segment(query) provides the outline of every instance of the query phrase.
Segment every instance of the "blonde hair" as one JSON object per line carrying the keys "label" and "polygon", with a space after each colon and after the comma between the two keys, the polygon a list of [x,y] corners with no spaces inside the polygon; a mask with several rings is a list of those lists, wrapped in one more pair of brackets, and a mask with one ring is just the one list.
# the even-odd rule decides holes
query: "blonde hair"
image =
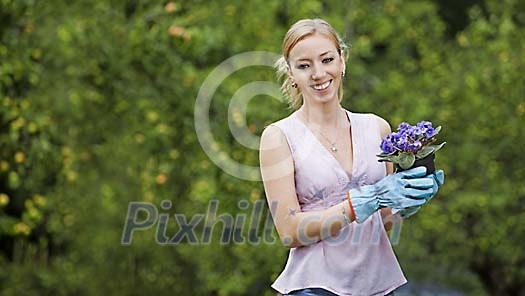
{"label": "blonde hair", "polygon": [[[275,64],[277,71],[278,80],[283,80],[281,87],[281,90],[284,96],[292,108],[296,109],[300,107],[302,102],[302,95],[299,89],[292,87],[292,83],[288,77],[288,72],[289,64],[288,60],[290,52],[297,43],[306,37],[318,33],[323,34],[333,42],[339,54],[346,53],[347,47],[332,26],[322,19],[302,19],[293,24],[286,34],[283,41],[282,48],[282,55]],[[339,100],[341,100],[343,95],[342,81],[339,87]]]}

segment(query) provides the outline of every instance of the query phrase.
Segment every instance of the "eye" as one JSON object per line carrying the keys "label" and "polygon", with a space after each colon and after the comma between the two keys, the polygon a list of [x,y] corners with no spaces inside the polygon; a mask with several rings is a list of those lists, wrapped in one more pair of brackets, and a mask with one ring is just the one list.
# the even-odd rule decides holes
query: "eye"
{"label": "eye", "polygon": [[328,57],[330,58],[325,58],[321,61],[324,63],[329,63],[333,61],[335,59],[332,57]]}
{"label": "eye", "polygon": [[300,64],[295,68],[300,69],[305,69],[310,66],[307,64]]}

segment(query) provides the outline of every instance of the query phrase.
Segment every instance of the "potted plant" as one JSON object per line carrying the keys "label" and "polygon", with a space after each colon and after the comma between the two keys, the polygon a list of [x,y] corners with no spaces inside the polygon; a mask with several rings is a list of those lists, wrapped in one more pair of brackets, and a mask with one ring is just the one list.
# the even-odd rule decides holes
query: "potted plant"
{"label": "potted plant", "polygon": [[427,174],[434,172],[435,168],[434,164],[435,152],[442,148],[447,143],[445,142],[437,145],[433,144],[436,140],[436,136],[441,131],[441,125],[433,129],[431,121],[422,121],[413,126],[403,121],[398,127],[396,132],[389,134],[384,140],[383,138],[380,145],[382,152],[378,156],[380,161],[387,161],[395,163],[396,172],[407,170],[419,166],[425,166],[427,170]]}

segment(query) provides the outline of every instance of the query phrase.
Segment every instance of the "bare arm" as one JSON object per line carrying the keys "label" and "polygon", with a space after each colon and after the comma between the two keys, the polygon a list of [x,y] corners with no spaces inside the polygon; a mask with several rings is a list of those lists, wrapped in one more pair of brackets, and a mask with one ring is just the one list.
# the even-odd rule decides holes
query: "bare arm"
{"label": "bare arm", "polygon": [[268,203],[272,211],[272,216],[278,233],[283,244],[290,248],[308,245],[336,234],[347,224],[343,215],[343,207],[349,221],[355,220],[351,216],[348,202],[344,201],[325,210],[301,212],[295,187],[293,158],[285,136],[279,128],[274,126],[269,126],[263,132],[260,145],[260,160],[262,177]]}

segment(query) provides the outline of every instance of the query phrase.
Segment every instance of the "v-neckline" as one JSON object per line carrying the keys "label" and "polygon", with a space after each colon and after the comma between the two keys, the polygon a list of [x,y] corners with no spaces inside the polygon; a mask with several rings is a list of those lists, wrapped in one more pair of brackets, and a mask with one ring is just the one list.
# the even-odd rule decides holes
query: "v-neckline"
{"label": "v-neckline", "polygon": [[325,147],[315,135],[307,126],[297,115],[297,111],[293,113],[296,120],[301,124],[303,128],[305,128],[312,138],[316,141],[318,145],[324,153],[336,163],[339,169],[343,171],[348,179],[348,181],[352,180],[352,179],[355,174],[355,162],[356,156],[355,141],[354,136],[355,130],[352,130],[353,124],[355,123],[352,119],[352,113],[346,110],[344,110],[348,120],[350,122],[350,126],[348,132],[350,132],[350,139],[352,150],[352,165],[349,173],[335,156]]}

